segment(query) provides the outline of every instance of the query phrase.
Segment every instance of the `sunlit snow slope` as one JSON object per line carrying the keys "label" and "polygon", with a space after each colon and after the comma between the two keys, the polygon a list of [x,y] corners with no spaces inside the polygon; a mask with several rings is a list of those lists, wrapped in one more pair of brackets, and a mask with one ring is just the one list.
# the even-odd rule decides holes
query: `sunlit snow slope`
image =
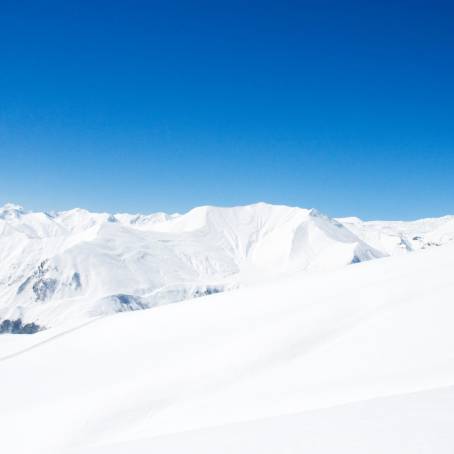
{"label": "sunlit snow slope", "polygon": [[0,339],[0,387],[1,391],[0,424],[2,450],[9,453],[84,454],[199,453],[344,453],[451,453],[454,445],[452,422],[454,418],[454,243],[436,248],[370,261],[323,272],[298,272],[268,283],[195,299],[186,303],[158,307],[150,311],[130,312],[92,320],[80,326],[54,328],[29,336],[4,335]]}

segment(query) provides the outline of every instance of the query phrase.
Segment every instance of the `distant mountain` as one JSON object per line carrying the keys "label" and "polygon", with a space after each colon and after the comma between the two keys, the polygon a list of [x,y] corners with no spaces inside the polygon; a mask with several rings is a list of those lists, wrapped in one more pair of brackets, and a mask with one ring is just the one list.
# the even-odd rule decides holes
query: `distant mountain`
{"label": "distant mountain", "polygon": [[69,322],[80,321],[117,312],[142,309],[218,292],[266,280],[277,275],[299,271],[322,271],[381,257],[445,243],[454,238],[454,217],[409,222],[364,222],[356,218],[333,219],[314,210],[258,203],[253,205],[230,208],[205,206],[196,208],[183,215],[159,213],[145,215],[94,213],[81,209],[54,213],[28,212],[18,205],[8,204],[0,209],[0,329],[9,332],[29,332]]}
{"label": "distant mountain", "polygon": [[401,221],[363,221],[358,218],[341,218],[337,220],[365,242],[378,249],[388,255],[393,255],[442,245],[454,240],[454,216],[446,216],[438,218],[430,218],[407,222]]}

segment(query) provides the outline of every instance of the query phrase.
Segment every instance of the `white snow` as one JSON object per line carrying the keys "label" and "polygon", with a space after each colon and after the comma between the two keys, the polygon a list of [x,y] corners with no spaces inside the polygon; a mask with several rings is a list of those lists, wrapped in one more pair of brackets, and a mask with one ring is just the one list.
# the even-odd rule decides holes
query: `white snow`
{"label": "white snow", "polygon": [[[177,304],[69,323],[29,336],[7,335],[0,336],[0,387],[3,391],[0,408],[1,448],[8,453],[84,454],[125,453],[266,453],[448,453],[453,451],[454,435],[451,429],[454,413],[454,277],[454,243],[328,270],[305,269],[258,284]],[[122,251],[122,233],[131,239],[130,227],[118,226],[112,231],[106,223],[100,230],[108,229],[101,242],[87,242],[86,247]],[[171,223],[170,231],[190,231],[188,223]],[[316,214],[330,234],[338,225]],[[286,224],[302,214],[288,212],[280,228]],[[247,234],[232,243],[243,252]],[[267,217],[266,226],[277,228]],[[219,221],[217,209],[211,223]],[[142,232],[135,239],[142,245]]]}
{"label": "white snow", "polygon": [[269,454],[300,454],[306,452],[313,454],[337,453],[370,454],[396,453],[403,454],[426,453],[452,453],[452,413],[454,406],[454,386],[440,389],[364,401],[343,406],[238,423],[146,439],[133,440],[127,442],[75,449],[72,453],[97,454],[146,454],[150,453],[171,454],[179,453],[200,454],[254,453]]}

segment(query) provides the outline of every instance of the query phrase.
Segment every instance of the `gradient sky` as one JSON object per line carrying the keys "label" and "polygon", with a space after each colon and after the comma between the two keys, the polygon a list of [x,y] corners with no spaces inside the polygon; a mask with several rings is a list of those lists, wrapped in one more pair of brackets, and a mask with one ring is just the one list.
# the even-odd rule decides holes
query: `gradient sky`
{"label": "gradient sky", "polygon": [[445,1],[372,2],[326,1],[159,1],[0,1],[0,205],[10,200],[33,210],[60,210],[79,206],[98,211],[184,211],[199,204],[234,205],[263,201],[316,208],[333,216],[357,215],[366,219],[406,219],[454,213],[454,2]]}

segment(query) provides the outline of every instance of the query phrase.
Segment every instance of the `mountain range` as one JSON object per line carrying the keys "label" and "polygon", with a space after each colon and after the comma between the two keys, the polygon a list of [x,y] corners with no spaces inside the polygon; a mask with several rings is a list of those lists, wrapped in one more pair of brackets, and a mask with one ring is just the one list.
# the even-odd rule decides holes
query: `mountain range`
{"label": "mountain range", "polygon": [[144,309],[260,283],[275,277],[300,272],[307,273],[330,270],[361,262],[443,245],[454,239],[454,216],[408,222],[376,221],[366,222],[354,217],[333,219],[317,210],[257,203],[252,205],[229,208],[205,206],[195,208],[184,214],[155,213],[151,214],[95,213],[82,209],[48,213],[27,211],[18,205],[6,204],[0,210],[0,332],[32,333],[43,329],[125,311]]}

